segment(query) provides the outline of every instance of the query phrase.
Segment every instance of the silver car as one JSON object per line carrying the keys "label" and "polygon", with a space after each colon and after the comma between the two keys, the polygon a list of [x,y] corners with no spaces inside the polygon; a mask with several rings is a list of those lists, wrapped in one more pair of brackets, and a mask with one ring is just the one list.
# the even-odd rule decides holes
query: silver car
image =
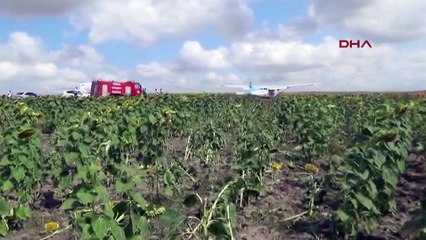
{"label": "silver car", "polygon": [[19,92],[14,96],[17,98],[22,98],[33,97],[37,97],[37,95],[35,93],[31,92]]}

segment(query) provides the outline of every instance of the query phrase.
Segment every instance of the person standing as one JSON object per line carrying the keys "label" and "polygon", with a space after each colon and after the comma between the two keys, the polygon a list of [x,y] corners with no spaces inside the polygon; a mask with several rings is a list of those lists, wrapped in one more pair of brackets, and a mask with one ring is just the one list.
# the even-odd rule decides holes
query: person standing
{"label": "person standing", "polygon": [[76,98],[78,94],[78,89],[79,88],[75,87],[74,92],[74,97]]}
{"label": "person standing", "polygon": [[12,93],[9,89],[7,96],[8,100],[9,99],[12,97]]}
{"label": "person standing", "polygon": [[147,95],[147,90],[145,87],[143,90],[143,94],[144,98],[148,98],[147,97],[148,93]]}

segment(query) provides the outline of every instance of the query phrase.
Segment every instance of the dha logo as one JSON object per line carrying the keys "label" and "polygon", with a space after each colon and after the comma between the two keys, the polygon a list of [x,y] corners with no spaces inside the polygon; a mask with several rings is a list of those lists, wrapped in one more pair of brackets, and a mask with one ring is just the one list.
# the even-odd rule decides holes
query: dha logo
{"label": "dha logo", "polygon": [[360,40],[355,41],[349,40],[339,40],[339,48],[353,48],[351,47],[356,46],[358,48],[363,48],[367,45],[370,48],[372,48],[372,45],[368,42],[370,41],[366,40],[361,44]]}

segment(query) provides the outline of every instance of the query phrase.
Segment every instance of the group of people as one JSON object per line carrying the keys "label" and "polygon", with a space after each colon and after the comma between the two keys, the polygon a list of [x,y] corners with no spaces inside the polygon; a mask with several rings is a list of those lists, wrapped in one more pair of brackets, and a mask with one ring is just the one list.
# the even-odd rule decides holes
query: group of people
{"label": "group of people", "polygon": [[[155,89],[155,94],[158,95],[162,95],[163,93],[163,91],[161,87],[159,90],[156,88]],[[144,97],[148,97],[148,93],[146,87],[145,89],[144,87],[142,92]]]}
{"label": "group of people", "polygon": [[160,88],[158,92],[157,88],[155,88],[156,95],[164,94],[163,93],[162,88]]}
{"label": "group of people", "polygon": [[[162,88],[158,89],[157,88],[153,90],[155,90],[155,95],[163,95],[163,90]],[[146,88],[144,88],[142,93],[144,97],[148,97],[148,90],[147,92]]]}

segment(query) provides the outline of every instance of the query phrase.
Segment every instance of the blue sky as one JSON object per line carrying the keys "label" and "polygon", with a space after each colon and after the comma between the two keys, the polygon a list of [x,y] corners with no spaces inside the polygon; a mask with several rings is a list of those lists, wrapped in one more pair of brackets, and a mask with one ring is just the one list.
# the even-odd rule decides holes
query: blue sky
{"label": "blue sky", "polygon": [[[174,0],[158,3],[146,0],[59,0],[54,2],[36,0],[29,3],[23,0],[4,0],[0,8],[0,71],[4,72],[0,78],[0,92],[30,90],[43,93],[59,93],[80,83],[89,81],[94,77],[105,77],[118,80],[131,79],[138,81],[149,88],[161,88],[179,92],[208,91],[229,91],[224,84],[245,84],[249,78],[258,84],[276,84],[314,82],[318,85],[305,90],[311,91],[402,90],[415,90],[426,89],[426,46],[425,42],[426,24],[423,14],[426,9],[426,2],[418,0],[407,0],[402,4],[395,0],[353,1],[311,0]],[[364,39],[373,44],[373,49],[338,49],[338,39]]]}

